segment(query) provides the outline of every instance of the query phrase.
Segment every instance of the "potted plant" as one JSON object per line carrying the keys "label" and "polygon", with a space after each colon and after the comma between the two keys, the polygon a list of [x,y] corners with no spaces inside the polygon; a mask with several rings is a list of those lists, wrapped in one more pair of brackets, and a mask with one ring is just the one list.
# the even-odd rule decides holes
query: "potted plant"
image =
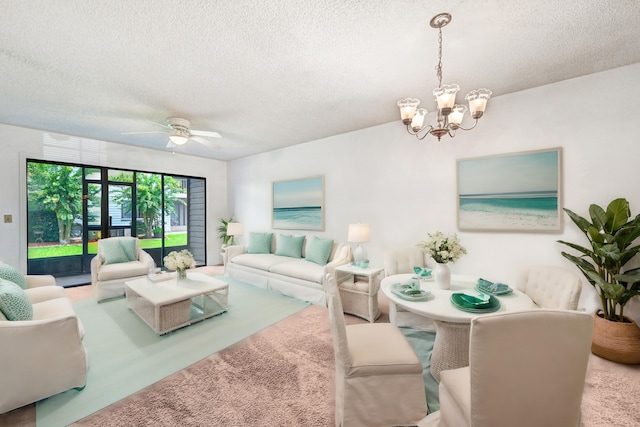
{"label": "potted plant", "polygon": [[640,364],[640,330],[634,321],[624,315],[624,307],[632,297],[640,295],[640,268],[625,269],[626,264],[640,251],[640,245],[632,245],[640,235],[640,215],[632,217],[628,201],[621,197],[610,202],[606,210],[595,204],[589,206],[590,221],[566,208],[564,210],[575,224],[586,235],[591,247],[585,247],[561,240],[557,241],[572,248],[582,254],[578,256],[563,252],[563,256],[573,262],[596,290],[601,302],[601,307],[595,314],[595,322],[592,352],[607,359],[623,363]]}
{"label": "potted plant", "polygon": [[220,224],[217,230],[219,234],[219,237],[222,241],[222,246],[223,248],[229,245],[229,243],[233,236],[228,236],[227,233],[228,224],[233,221],[233,217],[227,218],[229,219],[221,218],[219,220]]}

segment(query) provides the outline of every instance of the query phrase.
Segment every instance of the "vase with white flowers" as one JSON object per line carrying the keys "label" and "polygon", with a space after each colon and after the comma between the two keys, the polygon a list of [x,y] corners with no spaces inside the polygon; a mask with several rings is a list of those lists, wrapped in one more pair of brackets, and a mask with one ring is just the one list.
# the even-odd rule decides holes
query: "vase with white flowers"
{"label": "vase with white flowers", "polygon": [[447,235],[438,231],[433,233],[428,233],[429,240],[420,242],[417,246],[421,248],[424,253],[433,258],[437,265],[434,271],[434,278],[437,286],[442,289],[450,289],[451,272],[447,264],[456,262],[461,257],[467,253],[466,249],[462,246],[456,233]]}
{"label": "vase with white flowers", "polygon": [[191,252],[185,249],[180,251],[173,251],[163,258],[164,265],[169,269],[177,271],[179,280],[186,278],[186,270],[190,268],[195,268],[196,264],[193,256]]}

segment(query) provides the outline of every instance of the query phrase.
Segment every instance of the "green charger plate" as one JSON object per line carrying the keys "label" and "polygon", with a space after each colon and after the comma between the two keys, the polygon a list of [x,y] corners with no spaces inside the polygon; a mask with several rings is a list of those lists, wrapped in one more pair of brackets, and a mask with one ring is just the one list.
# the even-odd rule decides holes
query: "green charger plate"
{"label": "green charger plate", "polygon": [[453,293],[450,298],[453,305],[460,310],[473,313],[484,313],[493,312],[500,309],[500,301],[494,296],[489,294],[489,298],[485,300],[474,296],[462,293]]}

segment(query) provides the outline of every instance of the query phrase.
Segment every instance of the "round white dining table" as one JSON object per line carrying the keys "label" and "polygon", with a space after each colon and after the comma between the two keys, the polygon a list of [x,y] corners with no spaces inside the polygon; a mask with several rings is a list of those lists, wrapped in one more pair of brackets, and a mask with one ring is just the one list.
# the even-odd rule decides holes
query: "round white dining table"
{"label": "round white dining table", "polygon": [[[433,279],[420,281],[421,289],[431,292],[431,296],[425,301],[410,301],[402,298],[391,292],[391,285],[398,283],[406,283],[416,276],[412,274],[399,274],[386,277],[382,280],[380,288],[390,302],[418,315],[433,319],[436,329],[436,336],[432,353],[430,370],[433,377],[440,382],[440,371],[468,366],[469,362],[469,343],[470,323],[473,318],[486,315],[490,313],[472,313],[460,310],[453,305],[450,299],[453,293],[462,292],[477,296],[479,292],[474,289],[477,282],[478,277],[462,275],[452,275],[450,289],[441,289],[437,287]],[[500,303],[500,308],[492,313],[536,309],[535,305],[529,297],[521,291],[515,289],[507,295],[496,296]]]}

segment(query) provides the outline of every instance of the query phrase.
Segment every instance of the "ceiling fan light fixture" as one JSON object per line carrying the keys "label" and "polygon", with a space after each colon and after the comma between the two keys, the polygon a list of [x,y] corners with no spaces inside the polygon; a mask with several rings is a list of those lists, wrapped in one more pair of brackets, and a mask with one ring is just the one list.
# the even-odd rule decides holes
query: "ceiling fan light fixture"
{"label": "ceiling fan light fixture", "polygon": [[173,134],[169,136],[169,138],[171,141],[173,143],[177,145],[185,145],[189,138],[185,136],[178,134]]}

